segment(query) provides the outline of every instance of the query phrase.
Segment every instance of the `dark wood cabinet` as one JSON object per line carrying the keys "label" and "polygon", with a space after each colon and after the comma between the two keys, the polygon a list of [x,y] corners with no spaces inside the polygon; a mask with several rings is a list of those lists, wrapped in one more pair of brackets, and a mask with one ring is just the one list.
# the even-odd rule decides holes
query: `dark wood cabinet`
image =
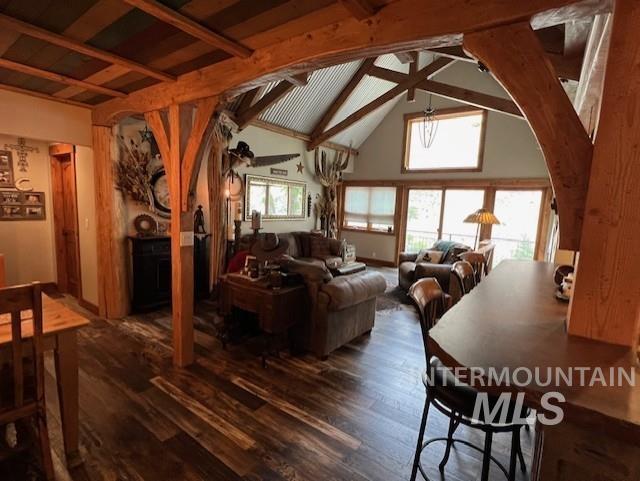
{"label": "dark wood cabinet", "polygon": [[[165,236],[129,237],[131,242],[132,276],[132,310],[136,312],[151,311],[171,304],[171,282],[172,278],[171,261],[171,237]],[[209,291],[209,275],[207,250],[209,235],[205,236],[196,236],[194,242],[194,299],[200,299],[206,297]]]}

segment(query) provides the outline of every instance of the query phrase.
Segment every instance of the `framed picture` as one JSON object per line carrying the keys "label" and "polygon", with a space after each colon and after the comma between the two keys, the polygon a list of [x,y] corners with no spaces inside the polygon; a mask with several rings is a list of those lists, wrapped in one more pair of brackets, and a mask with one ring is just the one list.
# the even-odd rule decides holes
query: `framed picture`
{"label": "framed picture", "polygon": [[40,192],[23,192],[23,203],[26,205],[44,205],[44,193]]}
{"label": "framed picture", "polygon": [[0,221],[27,220],[42,220],[46,219],[45,204],[45,196],[44,192],[30,192],[8,191],[0,191]]}
{"label": "framed picture", "polygon": [[6,205],[10,204],[13,205],[21,205],[23,201],[21,192],[13,191],[0,191],[0,205]]}
{"label": "framed picture", "polygon": [[31,206],[25,205],[23,207],[24,211],[24,220],[45,220],[45,209],[44,205],[36,206]]}
{"label": "framed picture", "polygon": [[12,152],[4,150],[0,150],[0,188],[14,188],[14,180],[13,165]]}

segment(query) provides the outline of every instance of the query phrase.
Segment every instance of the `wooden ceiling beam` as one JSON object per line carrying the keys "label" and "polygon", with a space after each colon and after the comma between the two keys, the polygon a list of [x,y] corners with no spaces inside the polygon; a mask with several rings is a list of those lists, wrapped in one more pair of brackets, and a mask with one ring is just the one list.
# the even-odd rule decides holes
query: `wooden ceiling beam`
{"label": "wooden ceiling beam", "polygon": [[127,96],[125,93],[87,82],[62,75],[57,73],[44,70],[34,67],[9,60],[4,58],[0,58],[0,67],[32,76],[41,78],[68,85],[81,87],[87,90],[93,91],[115,97],[119,97],[123,98]]}
{"label": "wooden ceiling beam", "polygon": [[410,51],[408,52],[398,52],[394,54],[397,59],[403,64],[408,64],[413,63],[415,58],[414,54],[415,53]]}
{"label": "wooden ceiling beam", "polygon": [[484,63],[517,103],[530,125],[541,147],[549,171],[557,201],[560,231],[559,248],[564,249],[579,250],[593,149],[593,145],[568,97],[558,80],[557,75],[550,61],[546,58],[542,45],[529,24],[523,22],[497,27],[464,35],[464,49]]}
{"label": "wooden ceiling beam", "polygon": [[162,21],[179,29],[193,37],[240,58],[248,58],[254,51],[241,44],[205,27],[188,17],[154,0],[124,0],[129,4]]}
{"label": "wooden ceiling beam", "polygon": [[[438,96],[485,109],[514,116],[520,118],[524,118],[517,105],[511,100],[475,91],[430,80],[425,80],[415,85],[416,88]],[[401,83],[407,79],[408,75],[400,72],[380,67],[374,67],[370,70],[369,75],[389,81],[397,83]]]}
{"label": "wooden ceiling beam", "polygon": [[260,91],[262,87],[257,87],[243,94],[241,99],[238,105],[235,110],[235,114],[247,110],[253,103],[253,102]]}
{"label": "wooden ceiling beam", "polygon": [[312,130],[311,137],[316,137],[320,135],[352,93],[363,78],[375,64],[376,57],[372,57],[364,60],[356,72],[342,90],[336,99],[332,102],[327,110]]}
{"label": "wooden ceiling beam", "polygon": [[382,95],[353,113],[346,118],[329,129],[316,136],[312,136],[311,142],[307,145],[307,150],[313,150],[324,141],[328,140],[349,127],[376,110],[380,107],[408,89],[436,74],[448,66],[453,60],[441,57],[412,75],[408,75],[405,80]]}
{"label": "wooden ceiling beam", "polygon": [[283,80],[251,106],[245,110],[240,112],[236,116],[236,122],[240,130],[246,127],[247,124],[258,117],[263,112],[275,103],[296,86],[287,80]]}
{"label": "wooden ceiling beam", "polygon": [[376,8],[371,4],[369,0],[340,0],[340,2],[350,13],[354,17],[359,20],[363,20],[372,16],[376,13]]}
{"label": "wooden ceiling beam", "polygon": [[0,89],[10,91],[43,99],[76,106],[90,109],[94,106],[87,104],[69,99],[59,98],[51,95],[36,91],[25,89],[8,84],[0,83]]}
{"label": "wooden ceiling beam", "polygon": [[400,51],[434,48],[460,40],[461,34],[490,28],[530,18],[535,29],[611,11],[611,4],[605,0],[577,3],[573,0],[537,0],[533,2],[514,2],[510,0],[493,0],[489,2],[469,2],[465,0],[450,0],[445,7],[441,2],[426,2],[422,0],[399,0],[389,3],[379,10],[371,21],[359,22],[351,17],[287,35],[282,31],[283,35],[257,50],[250,59],[231,58],[182,75],[173,83],[162,83],[133,92],[127,99],[113,99],[93,109],[93,120],[96,125],[110,125],[133,111],[143,112],[167,107],[172,102],[184,103],[215,95],[238,95],[266,82],[305,71],[310,63],[317,69],[362,58]]}
{"label": "wooden ceiling beam", "polygon": [[[583,58],[582,55],[575,56],[571,56],[550,52],[546,52],[546,56],[550,60],[557,72],[558,77],[576,81],[580,81],[580,72]],[[450,46],[446,47],[429,49],[430,52],[443,56],[467,62],[476,63],[476,60],[470,57],[466,54],[461,46]]]}
{"label": "wooden ceiling beam", "polygon": [[6,28],[44,41],[88,56],[105,61],[162,81],[174,81],[175,77],[160,71],[103,50],[98,49],[73,39],[57,34],[6,15],[0,13],[0,25]]}
{"label": "wooden ceiling beam", "polygon": [[[415,74],[418,69],[418,61],[419,57],[417,52],[409,52],[412,59],[409,65],[409,75]],[[407,90],[406,101],[410,103],[415,102],[415,94],[416,88],[412,87]]]}

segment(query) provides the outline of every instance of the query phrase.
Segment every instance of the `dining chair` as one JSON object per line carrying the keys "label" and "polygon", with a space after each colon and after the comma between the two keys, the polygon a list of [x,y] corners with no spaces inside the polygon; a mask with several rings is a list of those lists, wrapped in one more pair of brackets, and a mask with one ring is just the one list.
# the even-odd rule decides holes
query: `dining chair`
{"label": "dining chair", "polygon": [[477,284],[474,270],[471,264],[466,261],[457,261],[452,265],[451,270],[457,282],[461,297],[470,292]]}
{"label": "dining chair", "polygon": [[[474,409],[478,392],[473,386],[460,383],[438,358],[430,355],[428,347],[429,333],[437,321],[440,310],[445,306],[446,295],[435,278],[422,278],[409,288],[409,296],[418,311],[425,355],[426,369],[421,377],[426,391],[426,398],[414,458],[410,480],[415,481],[419,470],[426,481],[430,481],[421,460],[423,450],[437,441],[445,443],[444,455],[439,464],[439,471],[443,473],[449,458],[451,450],[455,443],[466,446],[482,454],[481,481],[488,481],[492,462],[511,481],[515,481],[515,475],[518,459],[524,474],[526,468],[520,442],[520,433],[523,425],[514,421],[525,413],[511,409],[505,424],[493,424],[481,418],[474,418]],[[434,438],[424,441],[429,411],[432,406],[450,419],[447,436]],[[512,437],[510,459],[510,464],[508,470],[491,454],[493,435],[497,433],[511,433]],[[484,447],[479,447],[466,440],[454,437],[459,424],[484,432],[485,438]],[[492,408],[496,405],[495,399],[490,400]]]}
{"label": "dining chair", "polygon": [[[0,316],[9,318],[12,333],[10,370],[12,374],[0,400],[0,426],[5,425],[29,418],[35,418],[43,469],[46,480],[53,481],[54,475],[47,423],[44,381],[43,321],[41,283],[34,283],[29,285],[16,286],[0,289]],[[31,311],[32,324],[22,322],[23,311]]]}
{"label": "dining chair", "polygon": [[476,285],[479,284],[483,277],[487,274],[486,265],[486,260],[485,255],[481,253],[476,251],[467,251],[459,255],[460,260],[465,261],[470,263],[473,269],[475,278]]}

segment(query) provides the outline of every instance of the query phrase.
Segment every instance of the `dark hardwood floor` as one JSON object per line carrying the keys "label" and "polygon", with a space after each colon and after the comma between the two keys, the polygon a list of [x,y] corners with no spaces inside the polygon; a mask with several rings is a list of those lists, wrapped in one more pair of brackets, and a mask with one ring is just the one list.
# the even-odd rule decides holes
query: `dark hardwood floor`
{"label": "dark hardwood floor", "polygon": [[[170,314],[168,310],[115,322],[94,318],[91,326],[80,333],[81,431],[83,465],[68,471],[61,460],[61,442],[52,362],[48,360],[47,394],[51,409],[49,421],[58,481],[116,481],[213,480],[236,481],[367,480],[386,481],[408,480],[425,393],[419,377],[424,361],[418,323],[411,307],[396,304],[393,308],[379,311],[374,332],[335,352],[324,363],[311,356],[292,357],[286,352],[279,358],[270,358],[266,370],[261,367],[258,342],[248,342],[223,350],[209,328],[213,319],[213,305],[206,303],[198,306],[197,363],[188,369],[177,369],[171,366]],[[443,450],[439,445],[426,453],[423,459],[433,467],[432,480],[478,480],[481,466],[476,453],[459,446],[453,451],[444,478],[436,468]],[[430,417],[427,437],[446,434],[447,420],[437,412]],[[494,439],[495,456],[507,463],[510,438],[506,435]],[[483,437],[462,427],[459,435],[481,444]],[[530,458],[532,434],[523,432],[524,453]],[[492,480],[505,479],[496,468],[492,468]]]}

